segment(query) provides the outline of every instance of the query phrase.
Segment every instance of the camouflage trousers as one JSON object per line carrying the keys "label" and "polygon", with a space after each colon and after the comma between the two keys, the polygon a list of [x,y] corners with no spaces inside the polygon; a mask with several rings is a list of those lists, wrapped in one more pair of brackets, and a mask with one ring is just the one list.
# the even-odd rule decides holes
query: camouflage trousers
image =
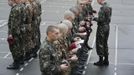
{"label": "camouflage trousers", "polygon": [[25,54],[24,55],[27,53],[31,53],[32,52],[32,48],[34,48],[34,44],[32,40],[32,35],[31,34],[33,33],[28,32],[24,34],[22,34],[22,36],[23,42],[22,40],[23,46],[22,44],[23,48]]}
{"label": "camouflage trousers", "polygon": [[108,51],[108,44],[109,30],[110,30],[109,25],[105,25],[107,26],[98,26],[97,30],[96,39],[96,50],[98,55],[101,56],[107,56],[109,54]]}

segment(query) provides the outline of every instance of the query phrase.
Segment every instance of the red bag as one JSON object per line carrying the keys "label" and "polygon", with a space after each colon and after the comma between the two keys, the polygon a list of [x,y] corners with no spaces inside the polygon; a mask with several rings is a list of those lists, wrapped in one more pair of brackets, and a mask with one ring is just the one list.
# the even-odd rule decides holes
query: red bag
{"label": "red bag", "polygon": [[15,42],[15,40],[12,35],[9,35],[7,39],[9,45],[13,45]]}

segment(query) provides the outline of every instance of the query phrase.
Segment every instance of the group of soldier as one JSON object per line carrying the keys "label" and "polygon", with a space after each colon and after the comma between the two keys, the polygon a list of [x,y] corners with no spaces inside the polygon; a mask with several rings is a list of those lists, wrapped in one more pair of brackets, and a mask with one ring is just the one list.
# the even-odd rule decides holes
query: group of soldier
{"label": "group of soldier", "polygon": [[6,68],[9,69],[19,69],[20,66],[24,64],[25,61],[27,61],[33,57],[36,58],[37,56],[37,52],[40,47],[40,28],[39,30],[41,19],[41,5],[39,1],[37,0],[8,0],[8,3],[10,7],[11,5],[11,10],[9,15],[8,26],[8,36],[7,40],[9,44],[9,48],[11,52],[13,59],[13,63]]}
{"label": "group of soldier", "polygon": [[40,39],[41,35],[40,34],[41,11],[41,5],[39,1],[40,0],[8,0],[8,2],[11,7],[11,9],[8,22],[8,36],[7,40],[9,44],[9,46],[13,59],[13,63],[6,68],[9,69],[19,69],[20,66],[24,64],[25,61],[27,61],[33,57],[36,58],[37,56],[37,52],[39,49],[39,58],[40,68],[42,75],[82,75],[82,73],[85,68],[86,63],[88,56],[88,51],[92,49],[88,44],[88,41],[90,37],[90,35],[92,31],[92,21],[96,21],[98,26],[97,28],[96,39],[96,50],[99,57],[99,61],[94,63],[94,65],[99,66],[107,66],[109,65],[108,54],[109,56],[108,49],[108,44],[107,44],[109,33],[109,28],[110,30],[109,24],[111,20],[112,10],[112,9],[107,3],[105,0],[97,0],[97,1],[101,6],[101,7],[98,13],[98,18],[93,15],[97,13],[91,6],[92,0],[77,0],[77,1],[76,5],[65,11],[64,16],[64,20],[62,21],[58,24],[48,26],[46,33],[47,35],[41,46]]}
{"label": "group of soldier", "polygon": [[97,28],[96,41],[96,47],[97,53],[99,57],[99,61],[94,63],[94,65],[99,66],[107,66],[109,65],[108,54],[108,44],[107,44],[109,33],[109,28],[110,30],[109,24],[111,20],[112,10],[112,9],[107,3],[105,0],[97,0],[97,1],[101,6],[101,7],[98,13],[98,17],[95,17],[94,14],[98,12],[94,11],[91,4],[92,2],[92,0],[77,0],[77,4],[69,9],[70,10],[66,10],[64,14],[64,20],[62,21],[58,24],[48,26],[46,33],[47,35],[42,44],[39,52],[39,56],[40,68],[42,75],[81,75],[85,68],[85,64],[87,60],[88,56],[88,51],[92,49],[88,44],[88,41],[90,37],[90,35],[92,31],[92,21],[96,21],[98,26]]}

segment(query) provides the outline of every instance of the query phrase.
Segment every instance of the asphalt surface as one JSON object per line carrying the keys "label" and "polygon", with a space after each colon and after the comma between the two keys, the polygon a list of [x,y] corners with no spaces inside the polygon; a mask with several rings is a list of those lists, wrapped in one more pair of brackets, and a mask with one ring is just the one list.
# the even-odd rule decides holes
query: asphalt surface
{"label": "asphalt surface", "polygon": [[[90,38],[89,45],[93,47],[93,51],[89,51],[89,57],[86,64],[86,68],[84,72],[82,73],[85,75],[134,75],[134,53],[133,55],[134,51],[134,39],[133,41],[134,34],[133,36],[134,30],[134,13],[134,1],[132,0],[108,0],[108,1],[113,8],[113,12],[112,21],[110,25],[111,26],[109,40],[109,51],[110,55],[109,56],[110,60],[110,64],[109,67],[97,67],[92,64],[98,60],[95,49],[95,34],[97,25],[94,22],[93,30],[94,30]],[[32,59],[28,62],[26,62],[24,66],[20,66],[22,67],[18,70],[7,70],[6,67],[10,64],[12,63],[12,57],[10,53],[8,45],[6,40],[7,36],[7,23],[10,10],[10,8],[8,5],[7,0],[0,0],[0,75],[40,75],[40,71],[39,67],[38,58],[34,59]],[[41,39],[43,40],[46,34],[45,35],[46,28],[47,26],[59,23],[63,18],[64,11],[68,9],[76,3],[76,0],[41,0],[42,8],[42,20],[40,28],[41,30]],[[96,1],[97,0],[93,1],[93,5],[94,9],[98,10],[100,6],[99,6]]]}

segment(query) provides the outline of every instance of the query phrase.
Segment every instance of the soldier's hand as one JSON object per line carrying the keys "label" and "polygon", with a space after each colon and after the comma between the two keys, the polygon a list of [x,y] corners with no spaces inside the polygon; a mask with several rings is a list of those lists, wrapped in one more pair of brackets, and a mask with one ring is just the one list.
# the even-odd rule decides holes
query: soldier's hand
{"label": "soldier's hand", "polygon": [[74,48],[76,49],[72,49],[71,52],[73,53],[77,53],[78,49],[79,48]]}
{"label": "soldier's hand", "polygon": [[70,58],[71,59],[69,60],[74,62],[78,60],[78,57],[75,55],[74,55]]}
{"label": "soldier's hand", "polygon": [[9,34],[8,36],[9,38],[13,37],[12,34]]}
{"label": "soldier's hand", "polygon": [[68,69],[68,65],[66,64],[61,64],[60,67],[62,71],[67,71]]}

